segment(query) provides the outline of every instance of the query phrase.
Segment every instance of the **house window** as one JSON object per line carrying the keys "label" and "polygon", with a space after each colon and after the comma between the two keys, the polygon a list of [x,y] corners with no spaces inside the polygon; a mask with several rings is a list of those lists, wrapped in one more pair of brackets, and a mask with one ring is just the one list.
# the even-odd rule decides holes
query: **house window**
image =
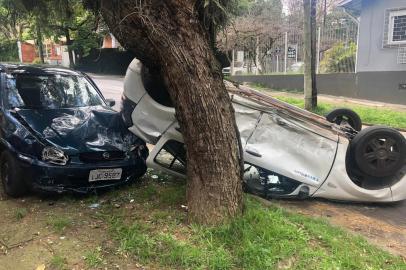
{"label": "house window", "polygon": [[389,14],[389,20],[388,39],[388,43],[389,45],[393,45],[406,44],[406,9],[402,9],[404,10],[391,11]]}

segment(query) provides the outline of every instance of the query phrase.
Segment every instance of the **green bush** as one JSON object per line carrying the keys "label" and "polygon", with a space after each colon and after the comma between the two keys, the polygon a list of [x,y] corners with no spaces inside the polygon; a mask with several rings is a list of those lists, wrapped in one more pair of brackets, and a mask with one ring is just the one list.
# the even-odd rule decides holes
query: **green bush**
{"label": "green bush", "polygon": [[18,50],[17,41],[13,40],[7,41],[9,40],[5,41],[0,41],[0,62],[14,62],[19,61]]}
{"label": "green bush", "polygon": [[32,64],[42,64],[42,62],[40,58],[38,57],[37,57],[33,60]]}
{"label": "green bush", "polygon": [[357,47],[355,43],[351,41],[347,46],[342,42],[338,42],[333,47],[326,51],[322,61],[320,63],[320,71],[323,73],[330,73],[351,72],[355,72],[355,63]]}

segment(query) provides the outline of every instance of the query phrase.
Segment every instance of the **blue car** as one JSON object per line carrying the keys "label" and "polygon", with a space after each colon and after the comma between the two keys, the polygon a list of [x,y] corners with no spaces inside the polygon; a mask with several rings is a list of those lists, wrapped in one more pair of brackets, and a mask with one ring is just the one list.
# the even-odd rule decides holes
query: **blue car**
{"label": "blue car", "polygon": [[0,65],[0,174],[5,193],[13,197],[22,196],[32,190],[61,193],[66,192],[86,193],[97,189],[121,185],[135,181],[146,172],[146,161],[148,150],[144,142],[127,129],[119,113],[113,110],[114,101],[105,99],[93,81],[85,74],[67,69],[37,66],[15,65]]}

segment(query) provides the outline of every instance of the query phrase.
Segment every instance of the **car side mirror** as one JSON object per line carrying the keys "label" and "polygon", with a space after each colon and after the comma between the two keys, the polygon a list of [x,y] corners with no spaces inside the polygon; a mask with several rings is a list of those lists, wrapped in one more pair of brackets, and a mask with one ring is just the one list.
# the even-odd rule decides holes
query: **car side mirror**
{"label": "car side mirror", "polygon": [[114,99],[106,99],[106,101],[108,105],[108,106],[113,107],[116,103]]}

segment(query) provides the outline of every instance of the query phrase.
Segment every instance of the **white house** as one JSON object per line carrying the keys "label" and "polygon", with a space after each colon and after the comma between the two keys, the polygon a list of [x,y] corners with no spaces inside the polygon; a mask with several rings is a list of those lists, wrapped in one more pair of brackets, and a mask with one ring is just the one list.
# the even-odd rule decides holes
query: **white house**
{"label": "white house", "polygon": [[356,71],[361,72],[386,71],[406,71],[406,0],[344,0],[339,4],[343,7],[359,21],[358,49]]}

